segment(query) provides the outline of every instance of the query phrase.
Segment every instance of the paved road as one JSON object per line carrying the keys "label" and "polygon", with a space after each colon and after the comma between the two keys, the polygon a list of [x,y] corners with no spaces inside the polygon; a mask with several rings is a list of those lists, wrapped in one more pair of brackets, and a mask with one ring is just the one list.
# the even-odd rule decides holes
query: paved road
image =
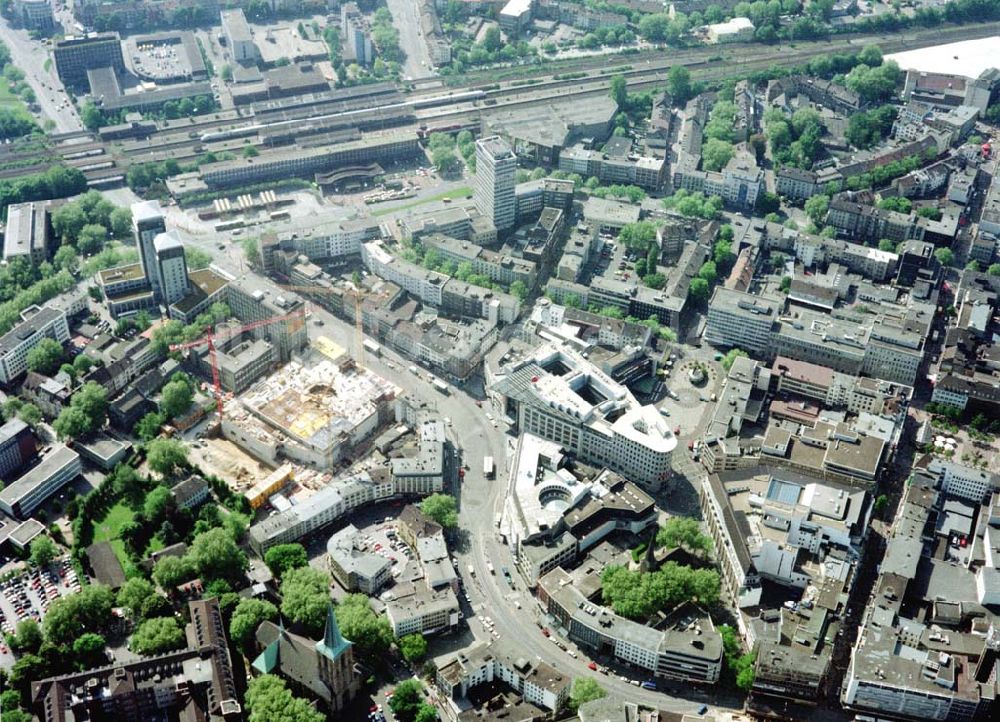
{"label": "paved road", "polygon": [[6,18],[0,18],[0,38],[10,50],[13,63],[25,72],[25,79],[35,93],[42,118],[54,120],[56,132],[69,132],[82,130],[83,126],[76,111],[57,76],[53,62],[47,72],[44,65],[50,56],[46,48],[39,42],[31,40],[25,30],[11,28]]}
{"label": "paved road", "polygon": [[420,21],[420,0],[387,0],[386,3],[393,17],[393,24],[399,32],[399,45],[406,56],[403,66],[403,76],[415,79],[431,76],[432,64],[428,47]]}

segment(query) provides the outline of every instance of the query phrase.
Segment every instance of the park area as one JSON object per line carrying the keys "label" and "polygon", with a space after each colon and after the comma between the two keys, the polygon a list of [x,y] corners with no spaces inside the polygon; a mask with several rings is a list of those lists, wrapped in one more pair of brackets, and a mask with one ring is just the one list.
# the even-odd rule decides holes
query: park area
{"label": "park area", "polygon": [[[110,508],[104,518],[94,523],[94,542],[108,541],[128,577],[133,564],[126,551],[124,542],[122,538],[122,529],[135,521],[135,513],[123,499]],[[164,542],[155,534],[150,540],[145,549],[144,557],[164,547]]]}

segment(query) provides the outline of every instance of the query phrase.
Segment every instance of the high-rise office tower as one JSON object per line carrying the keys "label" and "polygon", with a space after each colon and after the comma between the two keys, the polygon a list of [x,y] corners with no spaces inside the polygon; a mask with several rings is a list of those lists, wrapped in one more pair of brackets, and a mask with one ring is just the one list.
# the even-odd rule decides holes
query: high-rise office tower
{"label": "high-rise office tower", "polygon": [[474,191],[475,204],[480,213],[491,220],[498,231],[502,232],[514,227],[516,218],[515,183],[517,163],[516,157],[508,143],[498,136],[492,136],[476,141],[476,169]]}
{"label": "high-rise office tower", "polygon": [[154,240],[158,235],[166,232],[164,216],[160,204],[156,201],[147,201],[133,204],[131,208],[132,213],[133,235],[139,255],[143,272],[153,291],[156,301],[160,301],[162,297],[162,291],[159,282],[154,244]]}
{"label": "high-rise office tower", "polygon": [[153,241],[156,258],[156,270],[157,284],[160,289],[160,301],[167,307],[183,298],[188,293],[189,281],[183,245],[176,230],[157,235]]}

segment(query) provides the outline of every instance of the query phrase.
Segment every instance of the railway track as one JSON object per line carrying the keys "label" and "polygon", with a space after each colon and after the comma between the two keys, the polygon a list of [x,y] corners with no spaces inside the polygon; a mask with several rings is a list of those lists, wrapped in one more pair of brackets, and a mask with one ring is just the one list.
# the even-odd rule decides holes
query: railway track
{"label": "railway track", "polygon": [[[1000,33],[1000,21],[978,25],[918,30],[901,35],[853,35],[774,46],[742,45],[737,47],[693,48],[668,51],[650,50],[628,55],[590,57],[573,64],[525,66],[519,79],[502,81],[499,86],[490,74],[474,72],[463,77],[463,85],[423,88],[404,95],[413,106],[418,125],[443,127],[471,121],[483,112],[542,104],[570,96],[582,99],[606,93],[612,75],[623,75],[631,91],[663,88],[670,68],[679,65],[687,67],[695,80],[709,82],[779,66],[799,65],[817,56],[854,51],[868,44],[877,44],[887,53]],[[124,168],[135,163],[172,159],[186,163],[208,152],[230,152],[243,146],[247,137],[257,146],[260,139],[252,127],[261,122],[252,116],[230,117],[203,116],[175,130],[157,133],[148,143],[118,146],[96,142],[70,142],[94,138],[83,131],[53,137],[59,144],[57,151],[66,161],[102,148]],[[317,104],[314,114],[297,121],[303,123],[332,116],[324,111],[330,104]],[[212,142],[204,137],[229,133],[234,137]],[[554,76],[584,72],[584,77],[565,78]],[[346,111],[363,118],[367,108]],[[482,93],[482,98],[465,99],[477,90]],[[87,165],[93,160],[88,160],[74,165]]]}

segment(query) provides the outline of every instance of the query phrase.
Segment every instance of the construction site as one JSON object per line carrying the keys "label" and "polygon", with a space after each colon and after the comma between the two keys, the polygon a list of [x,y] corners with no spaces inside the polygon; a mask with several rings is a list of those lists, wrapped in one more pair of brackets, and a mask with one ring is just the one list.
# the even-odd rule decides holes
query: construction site
{"label": "construction site", "polygon": [[346,460],[357,457],[362,448],[382,428],[394,420],[394,401],[401,391],[397,386],[359,365],[340,347],[329,339],[321,338],[301,355],[226,403],[221,427],[222,435],[249,455],[273,468],[288,460],[324,473],[330,471]]}

